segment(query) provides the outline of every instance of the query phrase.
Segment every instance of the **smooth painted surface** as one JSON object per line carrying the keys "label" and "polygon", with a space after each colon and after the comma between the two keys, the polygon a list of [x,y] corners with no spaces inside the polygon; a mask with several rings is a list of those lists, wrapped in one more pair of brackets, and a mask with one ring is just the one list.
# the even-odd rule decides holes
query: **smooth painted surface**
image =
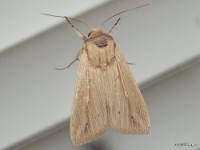
{"label": "smooth painted surface", "polygon": [[[0,149],[13,149],[27,144],[55,131],[65,125],[70,116],[71,106],[78,62],[69,69],[64,71],[57,71],[52,68],[63,66],[73,60],[74,57],[82,43],[81,39],[76,35],[69,25],[64,23],[58,26],[9,49],[0,54],[0,143]],[[129,62],[136,61],[136,65],[130,66],[139,84],[145,87],[147,82],[150,85],[159,81],[158,79],[170,75],[186,62],[191,62],[200,56],[200,35],[199,20],[200,10],[199,12],[200,1],[195,0],[191,1],[183,0],[170,1],[158,0],[146,1],[128,0],[124,1],[116,0],[112,2],[95,9],[79,17],[79,18],[96,26],[100,24],[103,20],[114,13],[146,3],[151,3],[151,5],[140,9],[136,11],[125,14],[121,16],[122,19],[114,31],[113,36],[119,48]],[[117,19],[117,17],[105,25],[105,29],[109,30]],[[80,24],[76,24],[87,36],[88,30]],[[60,20],[60,18],[45,17],[42,19],[51,20]],[[193,111],[189,106],[188,110]],[[17,31],[12,33],[16,34]]]}
{"label": "smooth painted surface", "polygon": [[45,30],[61,23],[62,22],[58,20],[44,19],[46,18],[39,13],[50,13],[60,15],[66,15],[71,17],[76,16],[93,8],[103,4],[111,0],[83,0],[85,1],[77,0],[50,0],[52,1],[44,0],[43,1],[37,0],[19,0],[15,1],[9,0],[0,0],[0,16],[1,20],[0,33],[0,52],[5,50],[15,45],[36,35]]}

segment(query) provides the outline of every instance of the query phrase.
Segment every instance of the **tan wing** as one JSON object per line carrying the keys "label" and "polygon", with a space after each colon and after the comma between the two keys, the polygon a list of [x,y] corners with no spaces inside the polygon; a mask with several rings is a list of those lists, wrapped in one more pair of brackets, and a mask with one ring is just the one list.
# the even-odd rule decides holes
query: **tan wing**
{"label": "tan wing", "polygon": [[112,127],[118,131],[122,133],[133,134],[147,134],[150,127],[150,124],[148,112],[146,105],[136,82],[132,75],[126,62],[122,55],[120,53],[118,49],[116,49],[116,60],[115,64],[117,69],[116,73],[117,79],[115,84],[117,84],[113,88],[115,91],[116,95],[115,99],[111,99],[111,102],[109,103],[110,111],[111,118],[110,119]]}
{"label": "tan wing", "polygon": [[102,75],[100,70],[90,65],[87,54],[84,50],[80,61],[80,63],[78,73],[76,86],[74,99],[73,102],[72,113],[70,123],[70,129],[71,137],[73,144],[78,145],[82,144],[87,143],[96,139],[106,130],[107,124],[108,123],[107,116],[106,108],[105,95],[102,94],[101,83],[103,79]]}

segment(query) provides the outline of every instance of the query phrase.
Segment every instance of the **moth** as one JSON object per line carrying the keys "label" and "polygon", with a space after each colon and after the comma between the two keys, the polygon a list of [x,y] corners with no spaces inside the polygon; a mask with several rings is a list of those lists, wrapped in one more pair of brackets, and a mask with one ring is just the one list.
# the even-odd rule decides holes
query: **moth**
{"label": "moth", "polygon": [[[101,28],[95,27],[91,28],[87,38],[71,23],[70,18],[63,16],[58,16],[47,14],[46,15],[65,18],[83,40],[83,43],[75,59],[67,66],[63,68],[56,68],[59,70],[65,69],[71,66],[75,61],[80,60],[77,77],[72,109],[70,124],[70,131],[71,139],[74,145],[84,144],[95,140],[101,136],[105,132],[108,125],[109,124],[118,132],[126,134],[147,134],[150,128],[150,121],[147,108],[142,95],[134,78],[132,75],[127,63],[117,47],[115,42],[111,34],[118,21],[119,23],[120,17],[110,31],[107,33],[103,32]],[[104,23],[111,18],[127,11],[145,6],[148,4],[140,6],[119,13],[112,16],[105,20]],[[72,20],[80,21],[72,18]]]}

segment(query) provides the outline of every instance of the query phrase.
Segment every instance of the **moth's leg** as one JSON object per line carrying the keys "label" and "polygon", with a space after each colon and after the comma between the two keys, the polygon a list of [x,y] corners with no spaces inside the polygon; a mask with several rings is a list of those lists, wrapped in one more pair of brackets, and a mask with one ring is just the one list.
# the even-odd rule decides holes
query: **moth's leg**
{"label": "moth's leg", "polygon": [[79,61],[79,58],[81,54],[82,50],[81,48],[76,55],[73,61],[66,66],[62,68],[54,68],[57,70],[63,70],[69,68],[74,62]]}
{"label": "moth's leg", "polygon": [[[131,65],[135,65],[135,62],[127,62],[126,60],[126,64]],[[114,45],[115,49],[114,47],[114,51],[116,54],[116,44]]]}
{"label": "moth's leg", "polygon": [[135,62],[125,62],[129,65],[135,65]]}

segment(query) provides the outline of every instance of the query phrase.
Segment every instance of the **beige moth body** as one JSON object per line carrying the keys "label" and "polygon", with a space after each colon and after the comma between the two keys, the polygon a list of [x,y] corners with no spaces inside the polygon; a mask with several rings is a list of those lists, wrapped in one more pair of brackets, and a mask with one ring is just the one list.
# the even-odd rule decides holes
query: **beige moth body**
{"label": "beige moth body", "polygon": [[[126,134],[147,134],[150,128],[150,121],[147,108],[142,95],[135,80],[132,75],[128,65],[122,54],[120,52],[115,43],[111,34],[113,29],[120,19],[120,17],[108,33],[104,33],[101,29],[96,27],[92,28],[87,37],[84,36],[70,21],[70,19],[80,22],[88,26],[87,24],[79,20],[62,16],[58,16],[47,14],[43,14],[46,15],[65,18],[72,27],[83,40],[84,42],[79,51],[75,59],[67,66],[63,68],[56,68],[59,70],[65,69],[71,66],[76,60],[80,60],[77,77],[70,122],[70,131],[71,139],[74,145],[81,145],[95,140],[101,136],[105,131],[109,124],[118,132]],[[110,17],[103,22],[103,24],[111,18],[127,11],[133,10],[150,4],[145,4],[116,14]]]}
{"label": "beige moth body", "polygon": [[109,123],[116,131],[127,134],[147,134],[150,127],[149,117],[146,105],[136,82],[132,75],[127,63],[117,47],[111,35],[105,33],[99,28],[92,28],[88,38],[84,42],[80,50],[79,55],[80,62],[77,77],[70,124],[70,131],[72,142],[76,145],[78,145],[90,142],[101,136],[105,131]]}

